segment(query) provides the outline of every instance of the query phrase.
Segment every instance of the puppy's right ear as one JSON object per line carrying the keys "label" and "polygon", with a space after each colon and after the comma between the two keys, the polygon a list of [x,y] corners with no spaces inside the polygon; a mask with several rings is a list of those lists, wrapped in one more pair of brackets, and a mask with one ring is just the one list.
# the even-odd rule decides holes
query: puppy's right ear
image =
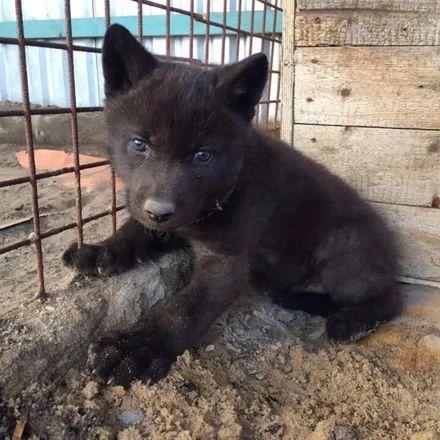
{"label": "puppy's right ear", "polygon": [[249,121],[255,116],[255,107],[260,99],[265,86],[268,74],[268,61],[265,53],[256,53],[238,62],[229,65],[218,67],[217,72],[218,81],[217,86],[226,100],[227,105],[234,111],[245,117]]}
{"label": "puppy's right ear", "polygon": [[136,86],[140,79],[150,74],[159,65],[159,61],[142,46],[126,28],[118,24],[113,24],[108,29],[105,35],[103,44],[102,55],[103,70],[105,82],[105,93],[107,97],[126,91]]}

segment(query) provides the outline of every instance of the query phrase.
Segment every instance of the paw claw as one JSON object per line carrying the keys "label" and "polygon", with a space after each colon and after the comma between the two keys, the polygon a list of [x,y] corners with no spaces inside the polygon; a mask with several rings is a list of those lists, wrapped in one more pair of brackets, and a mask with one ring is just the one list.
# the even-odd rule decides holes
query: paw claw
{"label": "paw claw", "polygon": [[164,358],[155,358],[151,363],[145,375],[149,385],[150,384],[154,384],[159,380],[163,378],[168,374],[171,364],[171,360]]}
{"label": "paw claw", "polygon": [[139,379],[148,384],[156,382],[166,376],[172,363],[172,359],[168,357],[157,357],[158,351],[153,349],[154,345],[150,346],[151,340],[151,335],[143,333],[134,333],[121,335],[116,338],[110,339],[109,338],[101,339],[97,348],[96,365],[92,373],[107,379],[107,385],[121,385],[128,388],[132,382]]}
{"label": "paw claw", "polygon": [[123,358],[120,363],[116,366],[112,372],[112,377],[114,380],[114,384],[122,386],[126,388],[130,386],[132,382],[139,378],[140,374],[140,366],[136,360],[132,357],[128,356]]}
{"label": "paw claw", "polygon": [[75,268],[79,272],[85,274],[103,276],[121,272],[130,265],[130,256],[127,250],[122,247],[117,249],[109,249],[106,245],[100,244],[85,244],[78,250],[76,243],[72,243],[62,256],[63,261],[66,266]]}
{"label": "paw claw", "polygon": [[96,365],[93,371],[98,375],[105,377],[109,376],[112,371],[118,364],[121,360],[123,356],[121,352],[113,345],[109,345],[102,348],[96,357]]}
{"label": "paw claw", "polygon": [[367,324],[363,319],[358,316],[355,316],[342,310],[342,311],[331,316],[327,322],[327,333],[329,338],[340,343],[349,343],[357,341],[375,330],[378,324],[372,326]]}

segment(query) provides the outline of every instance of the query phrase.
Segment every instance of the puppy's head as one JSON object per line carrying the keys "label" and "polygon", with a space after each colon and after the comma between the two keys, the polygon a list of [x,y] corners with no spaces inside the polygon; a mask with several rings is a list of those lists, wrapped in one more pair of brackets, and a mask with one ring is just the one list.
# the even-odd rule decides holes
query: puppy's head
{"label": "puppy's head", "polygon": [[152,229],[174,229],[188,225],[200,217],[233,187],[243,164],[247,133],[267,78],[267,60],[264,54],[256,54],[237,63],[209,69],[187,64],[164,61],[149,53],[124,27],[115,24],[110,27],[105,36],[103,48],[103,65],[106,98],[105,109],[109,138],[110,155],[117,172],[126,183],[129,211],[139,221]]}

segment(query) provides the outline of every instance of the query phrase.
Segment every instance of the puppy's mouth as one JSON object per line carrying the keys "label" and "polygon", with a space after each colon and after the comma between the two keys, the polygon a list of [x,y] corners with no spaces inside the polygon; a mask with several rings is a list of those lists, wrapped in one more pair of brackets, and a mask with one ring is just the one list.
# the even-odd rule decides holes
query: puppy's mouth
{"label": "puppy's mouth", "polygon": [[143,213],[136,213],[135,216],[138,221],[148,228],[153,230],[162,231],[168,231],[176,228],[176,223],[177,218],[172,219],[160,220],[153,219]]}
{"label": "puppy's mouth", "polygon": [[180,228],[184,228],[190,225],[194,222],[194,218],[189,218],[182,213],[177,210],[172,216],[164,217],[157,217],[150,215],[143,210],[138,208],[132,209],[132,214],[136,219],[138,221],[146,227],[152,230],[159,231],[170,232]]}
{"label": "puppy's mouth", "polygon": [[150,229],[158,231],[171,231],[176,229],[180,225],[176,225],[175,222],[169,221],[160,222],[160,223],[146,219],[142,223]]}

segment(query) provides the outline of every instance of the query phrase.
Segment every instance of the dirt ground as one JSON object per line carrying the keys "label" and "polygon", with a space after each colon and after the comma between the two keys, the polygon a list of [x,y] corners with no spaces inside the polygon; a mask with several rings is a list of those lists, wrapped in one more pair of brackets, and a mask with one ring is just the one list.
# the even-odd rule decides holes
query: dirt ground
{"label": "dirt ground", "polygon": [[[166,379],[152,386],[136,382],[130,390],[108,386],[92,376],[84,365],[73,367],[52,378],[37,379],[25,389],[0,401],[0,439],[19,438],[42,439],[296,439],[334,440],[371,439],[395,439],[432,440],[440,438],[440,371],[434,357],[421,366],[413,350],[427,334],[434,338],[440,337],[439,320],[430,323],[408,319],[391,324],[361,343],[337,346],[326,339],[324,319],[281,309],[262,296],[244,300],[218,322],[200,347],[181,356]],[[26,344],[32,330],[21,327],[17,317],[50,307],[50,300],[39,307],[32,298],[36,290],[36,271],[32,246],[24,248],[0,256],[0,278],[2,282],[0,301],[0,353],[9,343]],[[43,230],[75,221],[74,192],[60,176],[39,181],[39,191]],[[65,280],[71,276],[70,271],[62,266],[58,257],[75,236],[74,230],[44,240],[47,291],[69,296]],[[0,189],[0,225],[27,218],[32,213],[28,184]],[[21,148],[8,145],[0,145],[0,180],[25,174],[14,156]],[[108,209],[110,202],[110,191],[102,187],[83,193],[84,216]],[[26,237],[32,230],[30,221],[0,229],[0,245],[4,246]],[[109,234],[111,229],[109,216],[85,226],[86,242],[95,241]]]}

